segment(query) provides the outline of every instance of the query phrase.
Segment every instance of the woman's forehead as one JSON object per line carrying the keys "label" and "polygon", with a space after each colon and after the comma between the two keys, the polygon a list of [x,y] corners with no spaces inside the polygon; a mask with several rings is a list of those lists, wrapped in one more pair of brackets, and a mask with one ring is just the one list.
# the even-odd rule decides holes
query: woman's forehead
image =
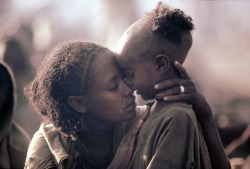
{"label": "woman's forehead", "polygon": [[114,53],[108,50],[103,52],[102,52],[96,56],[96,57],[93,64],[92,69],[92,76],[94,76],[93,79],[97,79],[98,81],[103,80],[111,79],[112,77],[117,75],[118,73],[119,75],[119,68],[117,62],[116,62]]}

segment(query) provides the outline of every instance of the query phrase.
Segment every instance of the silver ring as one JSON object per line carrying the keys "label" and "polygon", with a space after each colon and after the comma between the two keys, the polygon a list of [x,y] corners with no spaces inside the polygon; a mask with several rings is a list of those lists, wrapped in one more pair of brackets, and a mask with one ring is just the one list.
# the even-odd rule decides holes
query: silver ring
{"label": "silver ring", "polygon": [[184,86],[180,85],[181,94],[182,94],[186,91],[185,90]]}

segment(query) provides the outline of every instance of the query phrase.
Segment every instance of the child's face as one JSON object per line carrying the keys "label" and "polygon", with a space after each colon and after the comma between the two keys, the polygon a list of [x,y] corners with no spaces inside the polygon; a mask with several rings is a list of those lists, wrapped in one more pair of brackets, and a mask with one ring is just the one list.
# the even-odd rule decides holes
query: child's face
{"label": "child's face", "polygon": [[149,54],[144,50],[147,49],[143,43],[132,43],[134,44],[130,45],[127,43],[124,47],[116,56],[117,61],[123,72],[126,78],[127,83],[145,100],[147,100],[154,99],[155,95],[154,85],[156,81],[157,76],[156,72],[155,65],[152,60],[151,60],[146,56],[141,56]]}
{"label": "child's face", "polygon": [[115,59],[114,55],[111,51],[107,50],[97,55],[92,66],[91,71],[92,78],[91,79],[91,85],[86,95],[86,99],[88,111],[88,115],[93,118],[98,119],[102,121],[108,121],[112,122],[117,121],[124,121],[132,119],[135,115],[135,106],[136,108],[135,99],[132,89],[127,85],[125,84],[118,66]]}

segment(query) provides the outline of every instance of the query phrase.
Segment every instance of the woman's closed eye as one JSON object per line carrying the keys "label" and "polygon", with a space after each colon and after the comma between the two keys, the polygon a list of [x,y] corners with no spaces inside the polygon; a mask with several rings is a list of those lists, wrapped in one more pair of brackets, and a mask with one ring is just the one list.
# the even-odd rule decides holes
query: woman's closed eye
{"label": "woman's closed eye", "polygon": [[118,84],[116,83],[111,83],[110,87],[109,88],[110,91],[116,91],[118,88]]}

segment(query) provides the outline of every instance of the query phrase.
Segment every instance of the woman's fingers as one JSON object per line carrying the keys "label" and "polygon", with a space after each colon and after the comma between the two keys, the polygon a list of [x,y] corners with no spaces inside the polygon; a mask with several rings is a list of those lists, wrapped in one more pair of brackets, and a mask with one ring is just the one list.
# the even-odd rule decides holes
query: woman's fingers
{"label": "woman's fingers", "polygon": [[174,65],[179,74],[181,78],[186,79],[190,79],[190,78],[187,73],[185,68],[177,61],[174,61]]}
{"label": "woman's fingers", "polygon": [[133,125],[135,126],[131,128],[130,137],[130,141],[134,142],[132,141],[135,140],[138,133],[144,121],[142,120],[138,120],[140,121],[137,121],[135,125]]}
{"label": "woman's fingers", "polygon": [[140,129],[144,121],[143,120],[139,120],[133,128],[132,126],[129,133],[128,131],[128,141],[127,139],[128,145],[128,150],[133,151],[135,146],[135,141],[139,132]]}
{"label": "woman's fingers", "polygon": [[178,72],[180,76],[180,78],[176,78],[170,79],[160,82],[155,85],[155,89],[158,90],[158,91],[155,97],[157,98],[155,99],[162,99],[162,98],[167,101],[183,101],[192,102],[197,92],[194,84],[188,75],[185,69],[179,62],[175,61],[174,63],[175,67]]}
{"label": "woman's fingers", "polygon": [[163,100],[170,102],[175,102],[176,101],[180,102],[185,101],[189,103],[189,101],[190,103],[192,99],[193,101],[193,95],[189,94],[178,94],[180,95],[167,96],[163,97]]}
{"label": "woman's fingers", "polygon": [[154,87],[156,90],[164,89],[166,90],[170,88],[172,88],[176,86],[191,86],[195,84],[189,79],[173,78],[174,79],[170,79],[163,81],[162,81],[156,84]]}
{"label": "woman's fingers", "polygon": [[144,120],[146,119],[149,113],[150,107],[148,106],[147,105],[146,109],[140,108],[141,109],[136,111],[139,111],[137,119],[136,119],[126,135],[125,137],[124,135],[123,142],[124,142],[128,143],[127,144],[126,149],[130,150],[128,151],[133,151],[135,145],[135,141],[142,125],[143,125]]}
{"label": "woman's fingers", "polygon": [[[176,95],[181,96],[177,98],[182,98],[180,97],[184,95],[183,94],[194,95],[192,94],[196,93],[196,89],[195,86],[184,86],[183,84],[184,90],[184,91],[182,94],[181,88],[180,86],[175,86],[166,90],[160,92],[155,95],[156,99],[160,99],[164,98],[167,100],[169,100],[165,98],[170,98],[171,97],[176,96],[178,96]],[[182,99],[180,100],[182,101],[186,99],[186,97]],[[176,99],[175,101],[177,101]]]}
{"label": "woman's fingers", "polygon": [[143,123],[144,121],[147,117],[149,113],[150,109],[149,105],[148,107],[147,105],[146,109],[142,108],[140,108],[138,117],[137,118],[131,127],[128,133],[128,134],[130,145],[134,145],[135,140]]}
{"label": "woman's fingers", "polygon": [[142,125],[143,125],[144,120],[146,119],[148,114],[149,114],[150,109],[147,105],[147,108],[137,107],[138,115],[134,122],[130,128],[128,132],[123,138],[117,150],[112,162],[109,166],[108,169],[118,168],[121,169],[127,169],[133,153],[135,146],[135,141]]}

